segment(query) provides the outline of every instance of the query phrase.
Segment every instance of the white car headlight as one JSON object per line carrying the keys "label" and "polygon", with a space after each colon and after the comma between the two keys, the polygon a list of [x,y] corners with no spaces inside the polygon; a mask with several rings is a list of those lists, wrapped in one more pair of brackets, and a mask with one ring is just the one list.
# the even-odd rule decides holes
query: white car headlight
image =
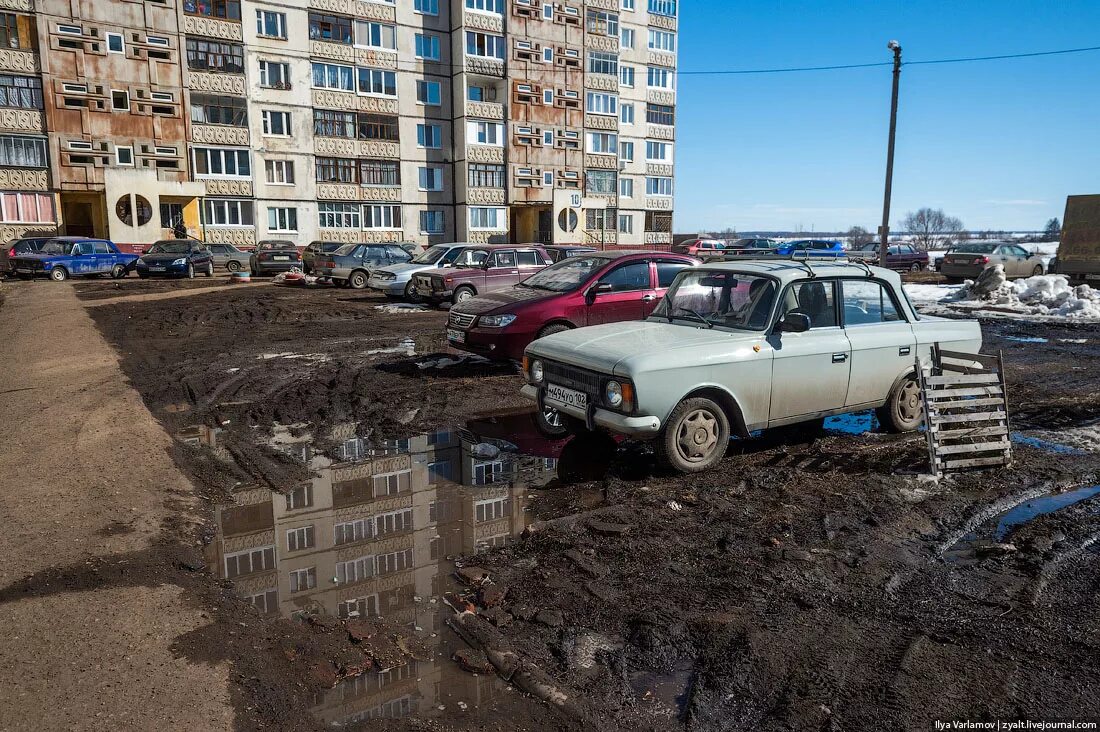
{"label": "white car headlight", "polygon": [[504,315],[483,316],[479,319],[478,324],[485,327],[492,327],[494,328],[507,326],[516,320],[516,316],[512,314],[502,314]]}
{"label": "white car headlight", "polygon": [[181,257],[177,259],[172,262],[173,265],[182,265],[186,264],[186,258]]}
{"label": "white car headlight", "polygon": [[530,367],[530,378],[535,383],[541,383],[544,377],[543,364],[541,360],[536,359],[531,362]]}
{"label": "white car headlight", "polygon": [[618,382],[613,380],[606,383],[605,390],[605,400],[608,405],[614,407],[619,407],[623,402],[622,385]]}

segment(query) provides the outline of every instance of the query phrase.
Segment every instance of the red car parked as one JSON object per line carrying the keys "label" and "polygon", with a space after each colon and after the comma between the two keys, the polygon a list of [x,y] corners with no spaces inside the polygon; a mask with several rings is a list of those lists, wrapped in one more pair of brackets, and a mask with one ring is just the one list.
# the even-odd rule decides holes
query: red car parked
{"label": "red car parked", "polygon": [[605,323],[643,319],[649,315],[681,269],[699,264],[698,258],[672,253],[604,251],[567,258],[532,275],[513,288],[469,299],[454,305],[450,311],[446,332],[449,345],[497,360],[521,359],[525,347],[534,339],[567,329]]}

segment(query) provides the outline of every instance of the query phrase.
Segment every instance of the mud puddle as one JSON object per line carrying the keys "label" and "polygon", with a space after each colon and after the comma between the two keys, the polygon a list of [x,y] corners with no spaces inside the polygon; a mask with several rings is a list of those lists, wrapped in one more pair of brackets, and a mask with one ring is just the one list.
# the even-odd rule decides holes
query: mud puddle
{"label": "mud puddle", "polygon": [[1016,552],[1015,545],[1004,543],[1014,531],[1041,517],[1067,509],[1090,499],[1100,494],[1100,485],[1091,485],[1060,492],[1047,493],[1021,502],[982,522],[981,525],[966,533],[943,553],[943,558],[950,563],[973,561],[983,556]]}
{"label": "mud puddle", "polygon": [[[284,495],[261,485],[239,485],[231,502],[215,505],[216,534],[207,549],[207,561],[220,579],[231,581],[234,591],[262,612],[301,621],[342,637],[343,631],[376,653],[371,661],[335,662],[334,684],[317,692],[309,713],[323,725],[354,728],[369,720],[462,715],[467,722],[509,712],[510,707],[530,703],[488,667],[475,674],[459,666],[453,654],[468,647],[445,622],[454,613],[443,601],[443,594],[460,588],[453,574],[467,556],[511,542],[531,521],[532,490],[554,479],[563,441],[547,441],[536,432],[531,414],[522,413],[472,420],[464,425],[394,440],[373,440],[356,435],[356,423],[338,425],[316,436],[305,425],[276,426],[266,444],[307,467],[310,476]],[[205,447],[223,462],[234,458],[219,441],[223,430],[201,426],[182,431],[177,438],[193,447]],[[362,639],[362,621],[385,623],[377,638]],[[380,644],[397,651],[378,655]]]}

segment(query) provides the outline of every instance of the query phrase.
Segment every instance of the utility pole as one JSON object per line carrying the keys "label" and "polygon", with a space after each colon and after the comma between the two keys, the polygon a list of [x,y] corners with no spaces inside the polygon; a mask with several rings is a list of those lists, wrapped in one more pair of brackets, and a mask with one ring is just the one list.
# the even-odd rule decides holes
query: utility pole
{"label": "utility pole", "polygon": [[879,266],[886,266],[888,250],[889,222],[891,198],[897,112],[900,74],[901,70],[901,47],[898,41],[892,39],[888,44],[888,48],[893,51],[893,80],[886,175],[882,222],[879,232],[880,238]]}

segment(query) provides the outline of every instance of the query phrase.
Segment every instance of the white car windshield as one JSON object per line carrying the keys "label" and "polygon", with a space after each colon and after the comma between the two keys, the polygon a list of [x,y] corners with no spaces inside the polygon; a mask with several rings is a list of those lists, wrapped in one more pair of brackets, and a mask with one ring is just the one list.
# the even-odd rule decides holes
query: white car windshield
{"label": "white car windshield", "polygon": [[442,258],[450,248],[439,246],[433,246],[412,259],[410,263],[419,264],[434,264]]}
{"label": "white car windshield", "polygon": [[722,271],[688,270],[680,274],[651,317],[666,319],[670,322],[679,321],[700,323],[708,327],[715,326],[754,330],[762,330],[767,326],[776,295],[777,285],[774,279],[745,273]]}
{"label": "white car windshield", "polygon": [[590,278],[592,274],[611,261],[605,257],[592,257],[576,256],[564,259],[536,273],[519,284],[523,286],[555,292],[568,292],[574,290]]}

